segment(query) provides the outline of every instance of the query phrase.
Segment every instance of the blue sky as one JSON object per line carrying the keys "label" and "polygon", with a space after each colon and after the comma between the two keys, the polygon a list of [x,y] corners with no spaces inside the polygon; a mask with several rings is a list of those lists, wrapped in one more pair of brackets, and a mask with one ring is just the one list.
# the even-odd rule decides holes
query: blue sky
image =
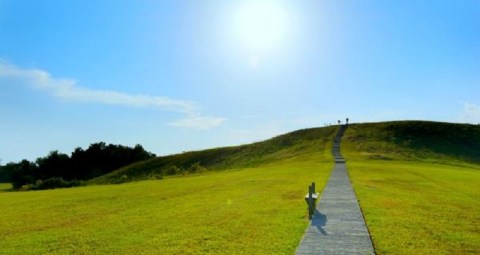
{"label": "blue sky", "polygon": [[147,150],[162,155],[184,151],[239,144],[261,140],[296,129],[321,126],[348,117],[355,122],[415,119],[455,122],[480,123],[480,2],[476,0],[448,1],[319,1],[315,0],[275,1],[223,1],[219,0],[185,1],[75,1],[18,1],[0,0],[0,157],[3,163],[40,157],[55,149],[68,154],[77,146],[85,147],[97,141],[128,145],[142,144]]}

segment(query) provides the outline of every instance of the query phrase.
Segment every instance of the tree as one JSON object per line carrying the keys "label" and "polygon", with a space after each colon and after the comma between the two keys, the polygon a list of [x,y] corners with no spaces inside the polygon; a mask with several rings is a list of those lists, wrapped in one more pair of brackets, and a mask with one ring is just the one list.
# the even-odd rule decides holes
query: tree
{"label": "tree", "polygon": [[74,174],[70,167],[70,159],[68,155],[61,153],[57,151],[53,151],[47,156],[42,158],[38,158],[36,162],[37,162],[39,170],[39,178],[45,180],[54,177],[62,177],[66,179],[70,180],[74,178]]}
{"label": "tree", "polygon": [[24,160],[19,163],[12,163],[5,166],[0,166],[0,181],[4,179],[12,182],[14,187],[18,189],[24,185],[30,184],[32,188],[51,188],[56,185],[63,187],[74,186],[81,180],[86,180],[98,177],[135,162],[148,159],[155,156],[155,154],[149,153],[139,144],[132,148],[126,146],[109,144],[101,142],[91,144],[86,150],[79,147],[72,152],[71,156],[56,151],[51,151],[47,156],[38,158],[35,162],[31,162]]}
{"label": "tree", "polygon": [[1,159],[0,162],[0,183],[3,182],[10,182],[11,180],[11,175],[7,168],[5,168],[5,167],[1,165]]}
{"label": "tree", "polygon": [[38,172],[38,166],[34,163],[27,160],[23,160],[19,163],[10,163],[5,166],[11,174],[11,179],[12,185],[14,189],[18,189],[22,187],[24,185],[34,183],[35,179],[36,181],[36,176],[35,176]]}

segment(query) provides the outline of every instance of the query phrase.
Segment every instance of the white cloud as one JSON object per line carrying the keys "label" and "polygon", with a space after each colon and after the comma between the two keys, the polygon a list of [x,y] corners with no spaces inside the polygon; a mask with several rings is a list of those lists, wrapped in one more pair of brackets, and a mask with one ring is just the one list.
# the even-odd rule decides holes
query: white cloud
{"label": "white cloud", "polygon": [[463,111],[460,116],[460,121],[463,122],[472,123],[476,124],[480,123],[480,106],[470,103],[466,103],[465,102]]}
{"label": "white cloud", "polygon": [[210,129],[217,126],[221,125],[226,119],[222,118],[212,117],[206,117],[190,115],[188,117],[169,123],[170,125],[175,126],[190,128],[205,129]]}
{"label": "white cloud", "polygon": [[151,107],[163,110],[182,113],[186,116],[181,119],[170,124],[181,127],[204,129],[209,129],[221,125],[225,120],[224,118],[210,117],[201,117],[199,108],[195,103],[188,101],[171,99],[167,97],[144,95],[133,95],[116,91],[102,90],[96,90],[78,86],[76,81],[71,79],[65,79],[52,77],[48,72],[36,69],[23,69],[7,63],[0,62],[0,85],[10,83],[16,83],[45,91],[55,97],[61,99],[82,102],[98,103],[112,105],[121,105],[135,107]]}

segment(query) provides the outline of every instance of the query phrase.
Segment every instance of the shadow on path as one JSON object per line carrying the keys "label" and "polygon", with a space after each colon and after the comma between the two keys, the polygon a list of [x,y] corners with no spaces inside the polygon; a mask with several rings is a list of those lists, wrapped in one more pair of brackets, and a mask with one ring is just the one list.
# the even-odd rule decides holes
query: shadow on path
{"label": "shadow on path", "polygon": [[316,209],[315,208],[315,213],[313,219],[312,217],[311,226],[312,226],[316,227],[320,232],[323,235],[327,235],[326,231],[323,228],[325,227],[327,220],[326,215],[321,213],[321,212]]}

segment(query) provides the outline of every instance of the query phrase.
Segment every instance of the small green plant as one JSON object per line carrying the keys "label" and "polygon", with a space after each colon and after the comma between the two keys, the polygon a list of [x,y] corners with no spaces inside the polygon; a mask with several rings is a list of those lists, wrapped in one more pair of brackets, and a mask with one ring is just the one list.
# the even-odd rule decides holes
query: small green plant
{"label": "small green plant", "polygon": [[27,185],[27,189],[38,190],[50,189],[59,188],[64,188],[71,187],[80,186],[83,184],[82,182],[77,180],[67,181],[60,177],[54,177],[46,180],[45,181],[41,180],[37,180],[35,184],[31,184]]}
{"label": "small green plant", "polygon": [[127,174],[124,174],[122,175],[112,179],[111,182],[113,184],[119,184],[127,182],[131,181],[130,180],[130,179]]}
{"label": "small green plant", "polygon": [[188,168],[188,172],[191,173],[202,173],[207,171],[207,168],[203,167],[199,162],[197,162],[193,164]]}
{"label": "small green plant", "polygon": [[168,175],[175,175],[181,172],[181,169],[174,165],[173,165],[169,167],[168,167],[166,171],[164,172]]}
{"label": "small green plant", "polygon": [[159,180],[163,179],[163,175],[161,173],[151,172],[148,177],[149,180]]}

